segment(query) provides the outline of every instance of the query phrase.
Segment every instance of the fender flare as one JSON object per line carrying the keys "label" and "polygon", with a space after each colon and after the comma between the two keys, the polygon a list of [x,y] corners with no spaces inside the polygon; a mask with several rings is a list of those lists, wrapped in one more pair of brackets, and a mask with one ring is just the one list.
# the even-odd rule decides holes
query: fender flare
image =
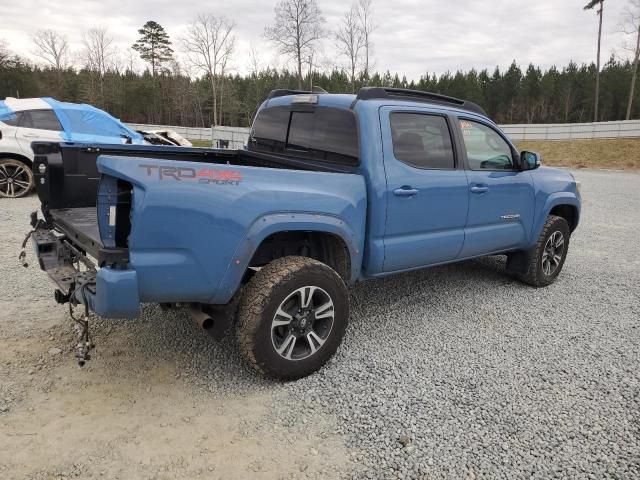
{"label": "fender flare", "polygon": [[574,207],[576,211],[576,226],[579,222],[580,214],[580,202],[575,193],[563,191],[565,192],[556,192],[548,196],[542,208],[536,218],[532,232],[532,236],[529,247],[532,247],[537,241],[546,220],[553,208],[560,205],[568,205]]}
{"label": "fender flare", "polygon": [[288,231],[310,231],[327,233],[335,235],[343,240],[349,251],[351,263],[351,282],[355,281],[359,274],[359,269],[362,262],[364,239],[357,234],[347,222],[340,218],[332,215],[306,212],[280,212],[266,214],[259,217],[252,223],[236,249],[231,261],[215,294],[209,301],[214,304],[224,304],[228,303],[237,290],[253,256],[262,242],[272,234]]}

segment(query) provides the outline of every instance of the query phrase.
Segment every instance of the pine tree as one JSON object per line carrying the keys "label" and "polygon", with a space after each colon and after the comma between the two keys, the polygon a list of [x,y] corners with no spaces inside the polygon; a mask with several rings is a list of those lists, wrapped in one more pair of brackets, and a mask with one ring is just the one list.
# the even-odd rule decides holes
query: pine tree
{"label": "pine tree", "polygon": [[132,47],[135,50],[140,53],[140,57],[151,65],[152,76],[155,77],[162,64],[171,60],[174,52],[171,46],[171,42],[168,35],[162,26],[154,21],[148,21],[138,32],[141,36]]}

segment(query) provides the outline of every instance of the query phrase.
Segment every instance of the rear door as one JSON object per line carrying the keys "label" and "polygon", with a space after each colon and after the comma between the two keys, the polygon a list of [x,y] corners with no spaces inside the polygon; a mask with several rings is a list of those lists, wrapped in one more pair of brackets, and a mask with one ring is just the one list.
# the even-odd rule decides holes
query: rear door
{"label": "rear door", "polygon": [[63,141],[63,127],[52,109],[43,109],[41,110],[35,110],[23,111],[20,120],[19,127],[16,132],[16,139],[24,154],[32,157],[33,153],[31,147],[31,143],[35,141],[50,141],[59,142]]}
{"label": "rear door", "polygon": [[469,191],[465,172],[453,142],[451,120],[447,115],[420,108],[381,107],[380,115],[383,143],[383,155],[387,181],[387,215],[384,242],[385,254],[383,270],[389,272],[414,268],[454,260],[460,253],[464,240],[464,228],[467,216]]}
{"label": "rear door", "polygon": [[516,152],[498,129],[489,123],[476,119],[459,117],[458,124],[469,183],[469,211],[465,231],[465,241],[461,257],[469,257],[499,252],[516,248],[526,243],[532,226],[535,203],[534,190],[530,171],[519,171],[515,161]]}

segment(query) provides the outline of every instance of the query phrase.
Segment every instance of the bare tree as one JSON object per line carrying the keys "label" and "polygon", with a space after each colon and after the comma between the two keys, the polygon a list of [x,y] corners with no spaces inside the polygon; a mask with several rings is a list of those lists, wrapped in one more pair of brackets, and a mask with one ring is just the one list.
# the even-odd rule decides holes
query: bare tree
{"label": "bare tree", "polygon": [[130,48],[125,51],[124,55],[124,59],[126,66],[126,71],[130,73],[137,73],[139,70],[139,64],[138,59],[139,57],[138,52]]}
{"label": "bare tree", "polygon": [[43,60],[57,71],[61,72],[66,68],[69,51],[68,43],[66,37],[53,30],[46,29],[42,30],[38,30],[32,38],[36,48],[33,53],[38,57]]}
{"label": "bare tree", "polygon": [[43,30],[38,30],[32,38],[34,44],[36,48],[33,52],[36,56],[43,60],[55,70],[57,78],[58,90],[61,91],[63,84],[63,72],[66,68],[68,64],[69,49],[67,40],[65,36],[61,35],[53,30],[45,29]]}
{"label": "bare tree", "polygon": [[276,44],[280,53],[289,56],[294,59],[297,65],[298,88],[302,90],[302,65],[312,58],[320,40],[326,36],[326,32],[323,26],[325,20],[321,13],[316,0],[282,0],[275,6],[275,24],[265,29],[264,36]]}
{"label": "bare tree", "polygon": [[92,70],[98,72],[102,77],[106,73],[111,59],[115,53],[115,49],[113,45],[113,39],[108,33],[107,28],[93,28],[84,33],[83,37],[84,51],[84,59],[88,67]]}
{"label": "bare tree", "polygon": [[8,47],[7,42],[2,39],[0,39],[0,66],[4,65],[8,60],[9,59],[11,54]]}
{"label": "bare tree", "polygon": [[356,69],[360,62],[362,52],[364,45],[364,31],[359,27],[358,9],[356,6],[352,6],[349,11],[345,13],[335,35],[338,50],[340,54],[348,58],[349,63],[352,92],[355,92],[355,79]]}
{"label": "bare tree", "polygon": [[598,44],[597,42],[597,61],[596,84],[595,89],[594,112],[594,122],[598,121],[599,92],[600,76],[600,64],[601,42],[602,32],[603,10],[604,0],[591,0],[584,6],[584,10],[591,10],[598,6],[600,7],[596,12],[599,17]]}
{"label": "bare tree", "polygon": [[632,52],[633,58],[632,74],[626,113],[626,120],[630,120],[635,91],[635,86],[637,79],[638,65],[640,58],[640,0],[629,0],[629,3],[623,12],[623,21],[621,27],[622,32],[626,34],[635,36],[635,40],[632,46],[625,44],[623,48]]}
{"label": "bare tree", "polygon": [[249,58],[248,63],[250,70],[251,76],[257,78],[260,71],[264,68],[260,59],[260,55],[255,45],[251,42],[249,50]]}
{"label": "bare tree", "polygon": [[233,53],[235,46],[235,38],[233,34],[235,23],[223,16],[217,17],[211,14],[199,14],[188,27],[187,32],[181,40],[182,45],[189,62],[195,67],[205,72],[209,79],[213,104],[213,124],[218,125],[218,100],[220,81],[220,75],[224,75],[224,70]]}
{"label": "bare tree", "polygon": [[115,49],[113,45],[113,39],[108,33],[106,28],[93,28],[84,33],[83,37],[84,51],[83,53],[84,61],[89,71],[98,76],[98,83],[102,102],[104,102],[104,77],[113,57],[115,53]]}
{"label": "bare tree", "polygon": [[362,33],[363,38],[364,56],[364,69],[365,77],[368,78],[371,64],[370,58],[373,46],[371,40],[372,33],[376,30],[377,26],[374,21],[373,14],[372,0],[359,0],[357,9],[359,24],[359,28]]}

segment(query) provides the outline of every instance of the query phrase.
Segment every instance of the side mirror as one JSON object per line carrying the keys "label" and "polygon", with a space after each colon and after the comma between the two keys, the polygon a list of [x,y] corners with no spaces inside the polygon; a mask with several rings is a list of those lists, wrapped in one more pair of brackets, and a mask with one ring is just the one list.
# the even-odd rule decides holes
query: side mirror
{"label": "side mirror", "polygon": [[539,153],[532,152],[528,151],[522,151],[520,155],[520,161],[522,170],[532,170],[537,169],[541,165],[542,157]]}

